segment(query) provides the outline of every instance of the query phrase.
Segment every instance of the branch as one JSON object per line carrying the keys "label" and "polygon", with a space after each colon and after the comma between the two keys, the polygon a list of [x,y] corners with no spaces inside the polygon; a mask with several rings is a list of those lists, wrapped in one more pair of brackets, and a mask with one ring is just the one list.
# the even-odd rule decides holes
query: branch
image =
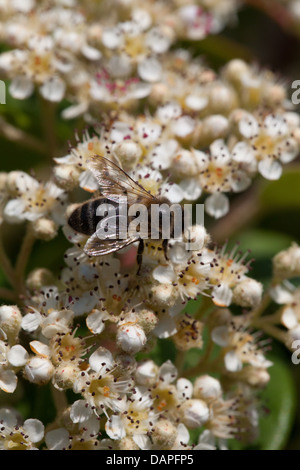
{"label": "branch", "polygon": [[21,145],[37,152],[41,154],[46,154],[46,146],[40,141],[34,137],[30,135],[8,123],[2,118],[0,116],[0,135],[1,135],[8,140]]}
{"label": "branch", "polygon": [[232,236],[232,235],[237,233],[255,220],[260,214],[260,208],[259,197],[257,189],[257,185],[253,185],[251,189],[230,203],[230,211],[226,216],[220,219],[208,230],[214,242],[220,243],[224,242]]}

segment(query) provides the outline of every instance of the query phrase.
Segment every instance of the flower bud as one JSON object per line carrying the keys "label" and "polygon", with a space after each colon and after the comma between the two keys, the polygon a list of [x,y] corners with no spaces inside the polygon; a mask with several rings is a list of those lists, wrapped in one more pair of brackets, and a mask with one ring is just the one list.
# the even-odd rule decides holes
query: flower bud
{"label": "flower bud", "polygon": [[201,134],[201,139],[200,141],[202,146],[206,145],[210,145],[214,140],[222,138],[226,138],[229,131],[229,122],[227,118],[221,115],[212,115],[205,118],[202,123]]}
{"label": "flower bud", "polygon": [[182,421],[189,429],[194,429],[203,425],[209,418],[209,409],[207,405],[203,400],[197,399],[191,399],[183,403],[181,407]]}
{"label": "flower bud", "polygon": [[18,307],[16,306],[10,306],[4,305],[0,307],[0,328],[5,334],[9,343],[13,343],[16,342],[21,326],[22,316]]}
{"label": "flower bud", "polygon": [[300,275],[300,247],[294,242],[291,247],[278,253],[273,259],[273,269],[275,277],[281,279],[286,279],[298,276]]}
{"label": "flower bud", "polygon": [[75,364],[69,364],[63,363],[55,368],[55,372],[53,376],[53,381],[54,387],[58,389],[59,390],[64,390],[72,388],[75,381],[78,375],[79,371],[75,366]]}
{"label": "flower bud", "polygon": [[55,222],[52,220],[45,218],[41,218],[34,222],[33,227],[33,233],[36,238],[39,239],[46,241],[52,240],[57,234],[57,230],[58,228]]}
{"label": "flower bud", "polygon": [[121,349],[126,352],[130,354],[134,354],[141,350],[145,346],[147,339],[144,331],[141,326],[137,323],[137,319],[135,315],[129,314],[119,325],[117,335],[117,342]]}
{"label": "flower bud", "polygon": [[53,285],[54,283],[54,277],[50,270],[49,270],[45,268],[37,268],[30,272],[26,280],[26,286],[31,290],[39,290],[42,286]]}
{"label": "flower bud", "polygon": [[234,59],[229,62],[223,70],[223,76],[229,81],[235,84],[240,82],[244,76],[249,74],[249,67],[246,62],[240,59]]}
{"label": "flower bud", "polygon": [[193,393],[193,385],[191,381],[187,379],[183,378],[179,378],[176,385],[180,398],[184,400],[189,399],[192,397]]}
{"label": "flower bud", "polygon": [[145,333],[145,334],[149,334],[155,327],[158,322],[158,318],[152,310],[142,309],[144,310],[142,310],[138,312],[139,320],[139,324],[143,329]]}
{"label": "flower bud", "polygon": [[153,430],[151,434],[151,438],[154,445],[156,449],[170,449],[173,445],[176,439],[177,435],[177,429],[174,424],[170,421],[166,419],[160,419],[155,425]]}
{"label": "flower bud", "polygon": [[68,191],[74,189],[78,184],[80,173],[81,173],[79,169],[74,165],[61,164],[54,167],[53,171],[55,179],[56,182],[58,186]]}
{"label": "flower bud", "polygon": [[129,141],[123,141],[117,144],[114,148],[114,152],[116,155],[120,160],[125,167],[127,166],[131,167],[138,161],[142,154],[142,150],[140,146],[136,143],[128,140]]}
{"label": "flower bud", "polygon": [[220,382],[215,378],[208,375],[204,375],[199,377],[195,380],[194,387],[194,397],[206,400],[215,399],[221,396],[222,390]]}
{"label": "flower bud", "polygon": [[250,307],[252,308],[257,306],[260,302],[262,297],[263,289],[262,284],[255,280],[250,278],[246,278],[235,286],[233,290],[233,301],[234,303],[243,307]]}
{"label": "flower bud", "polygon": [[153,296],[153,301],[157,304],[161,306],[169,307],[173,305],[174,304],[174,300],[177,296],[175,287],[170,284],[164,283],[166,284],[160,284],[152,287],[151,291]]}
{"label": "flower bud", "polygon": [[129,437],[125,437],[121,439],[120,440],[118,443],[119,450],[125,451],[131,450],[129,451],[136,450],[140,450],[140,449],[136,443]]}
{"label": "flower bud", "polygon": [[138,364],[135,375],[136,377],[137,383],[147,386],[147,387],[152,386],[156,383],[156,381],[159,369],[157,365],[151,360],[146,360]]}
{"label": "flower bud", "polygon": [[26,379],[30,382],[35,383],[41,385],[48,383],[52,377],[54,372],[54,367],[51,361],[45,358],[39,357],[32,357],[28,362],[25,367],[24,374]]}

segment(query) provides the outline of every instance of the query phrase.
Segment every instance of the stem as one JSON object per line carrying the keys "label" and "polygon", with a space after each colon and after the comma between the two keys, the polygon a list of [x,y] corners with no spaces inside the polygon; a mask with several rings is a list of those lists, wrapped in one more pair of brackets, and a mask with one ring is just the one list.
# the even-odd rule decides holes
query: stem
{"label": "stem", "polygon": [[251,312],[251,320],[256,319],[261,316],[266,309],[268,307],[272,300],[270,296],[269,292],[266,292],[262,299],[262,300],[258,307]]}
{"label": "stem", "polygon": [[16,302],[16,296],[14,292],[12,290],[2,287],[0,289],[0,298],[4,300],[13,301],[11,302]]}
{"label": "stem", "polygon": [[239,230],[243,230],[260,215],[260,205],[258,202],[258,190],[257,185],[253,185],[251,189],[231,202],[230,212],[213,225],[209,230],[212,239],[218,243],[222,243],[231,238],[231,236],[236,234]]}
{"label": "stem", "polygon": [[293,19],[287,8],[273,0],[245,0],[245,3],[261,11],[271,18],[275,22],[283,29],[294,34],[299,37],[299,32],[297,28],[293,23]]}
{"label": "stem", "polygon": [[[203,372],[207,370],[212,371],[210,367],[209,362],[208,360],[212,352],[214,345],[213,341],[210,340],[207,346],[204,354],[199,361],[197,365],[188,369],[182,374],[183,376],[188,378],[189,377],[197,376]],[[214,361],[210,364],[212,364],[216,361]],[[218,361],[219,363],[219,359],[218,357]]]}
{"label": "stem", "polygon": [[68,403],[67,398],[65,392],[61,391],[60,391],[53,386],[51,386],[51,391],[53,400],[56,408],[57,414],[59,416],[61,416],[61,413],[68,407]]}
{"label": "stem", "polygon": [[176,357],[175,362],[175,366],[177,370],[179,375],[181,375],[181,373],[184,368],[185,356],[186,356],[184,351],[178,351]]}
{"label": "stem", "polygon": [[25,272],[28,261],[34,244],[35,238],[34,239],[32,228],[30,224],[28,224],[26,233],[22,243],[20,251],[17,260],[15,268],[15,275],[17,286],[18,292],[25,294]]}
{"label": "stem", "polygon": [[47,148],[46,152],[48,156],[51,161],[57,154],[56,126],[55,124],[56,119],[56,115],[55,111],[56,111],[55,103],[50,102],[41,97],[40,98],[42,124],[44,135],[45,143]]}
{"label": "stem", "polygon": [[41,154],[45,154],[47,150],[43,142],[40,141],[34,137],[30,135],[8,123],[2,118],[0,118],[0,135],[1,135],[8,140],[21,145],[28,148]]}
{"label": "stem", "polygon": [[260,328],[262,330],[269,335],[286,345],[287,343],[288,336],[286,332],[286,331],[281,330],[277,327],[273,325],[267,323],[261,325]]}
{"label": "stem", "polygon": [[4,273],[7,279],[14,288],[16,284],[15,279],[15,275],[14,270],[9,259],[6,254],[3,244],[3,241],[1,235],[0,238],[0,263]]}

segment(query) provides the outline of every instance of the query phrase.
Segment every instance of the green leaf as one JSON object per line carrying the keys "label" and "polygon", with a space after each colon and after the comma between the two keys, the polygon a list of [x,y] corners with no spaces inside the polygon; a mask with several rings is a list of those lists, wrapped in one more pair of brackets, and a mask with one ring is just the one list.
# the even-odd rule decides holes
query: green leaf
{"label": "green leaf", "polygon": [[261,229],[252,229],[241,233],[236,237],[236,241],[234,238],[231,241],[230,245],[233,245],[237,240],[239,243],[240,250],[244,252],[250,249],[251,251],[249,258],[253,257],[256,259],[267,259],[272,258],[275,254],[284,249],[287,249],[294,240],[292,237],[287,234],[271,230]]}
{"label": "green leaf", "polygon": [[260,197],[262,209],[267,211],[285,208],[300,208],[300,193],[299,189],[300,185],[300,170],[298,166],[285,171],[279,180],[270,182],[266,182],[263,186]]}
{"label": "green leaf", "polygon": [[[289,438],[294,421],[296,406],[296,389],[290,366],[291,365],[277,355],[268,357],[273,361],[273,365],[269,370],[271,378],[265,390],[261,393],[260,398],[259,437],[257,441],[251,445],[251,449],[260,450],[279,450],[284,449]],[[241,449],[250,448],[236,441],[230,442],[230,448],[235,449]]]}
{"label": "green leaf", "polygon": [[261,450],[276,450],[283,449],[289,437],[294,420],[294,416],[296,405],[296,391],[291,369],[290,364],[276,356],[272,358],[274,365],[270,369],[271,380],[262,395],[262,399],[266,406],[270,410],[268,414],[262,415],[260,421],[260,437],[259,441]]}

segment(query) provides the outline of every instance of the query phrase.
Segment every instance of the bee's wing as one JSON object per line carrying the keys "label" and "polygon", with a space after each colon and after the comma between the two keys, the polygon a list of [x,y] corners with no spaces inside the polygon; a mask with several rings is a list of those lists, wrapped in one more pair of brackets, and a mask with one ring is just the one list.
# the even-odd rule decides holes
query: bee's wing
{"label": "bee's wing", "polygon": [[117,202],[122,197],[126,197],[129,205],[137,202],[137,200],[146,200],[150,203],[158,200],[143,188],[140,184],[135,181],[123,170],[113,162],[102,156],[96,155],[89,158],[87,162],[87,166],[92,172],[96,178],[100,186],[101,194],[106,197]]}
{"label": "bee's wing", "polygon": [[85,253],[90,256],[95,256],[106,255],[117,251],[139,240],[138,236],[136,238],[129,236],[127,238],[123,239],[110,238],[109,236],[105,239],[100,239],[96,231],[87,241],[84,248]]}

